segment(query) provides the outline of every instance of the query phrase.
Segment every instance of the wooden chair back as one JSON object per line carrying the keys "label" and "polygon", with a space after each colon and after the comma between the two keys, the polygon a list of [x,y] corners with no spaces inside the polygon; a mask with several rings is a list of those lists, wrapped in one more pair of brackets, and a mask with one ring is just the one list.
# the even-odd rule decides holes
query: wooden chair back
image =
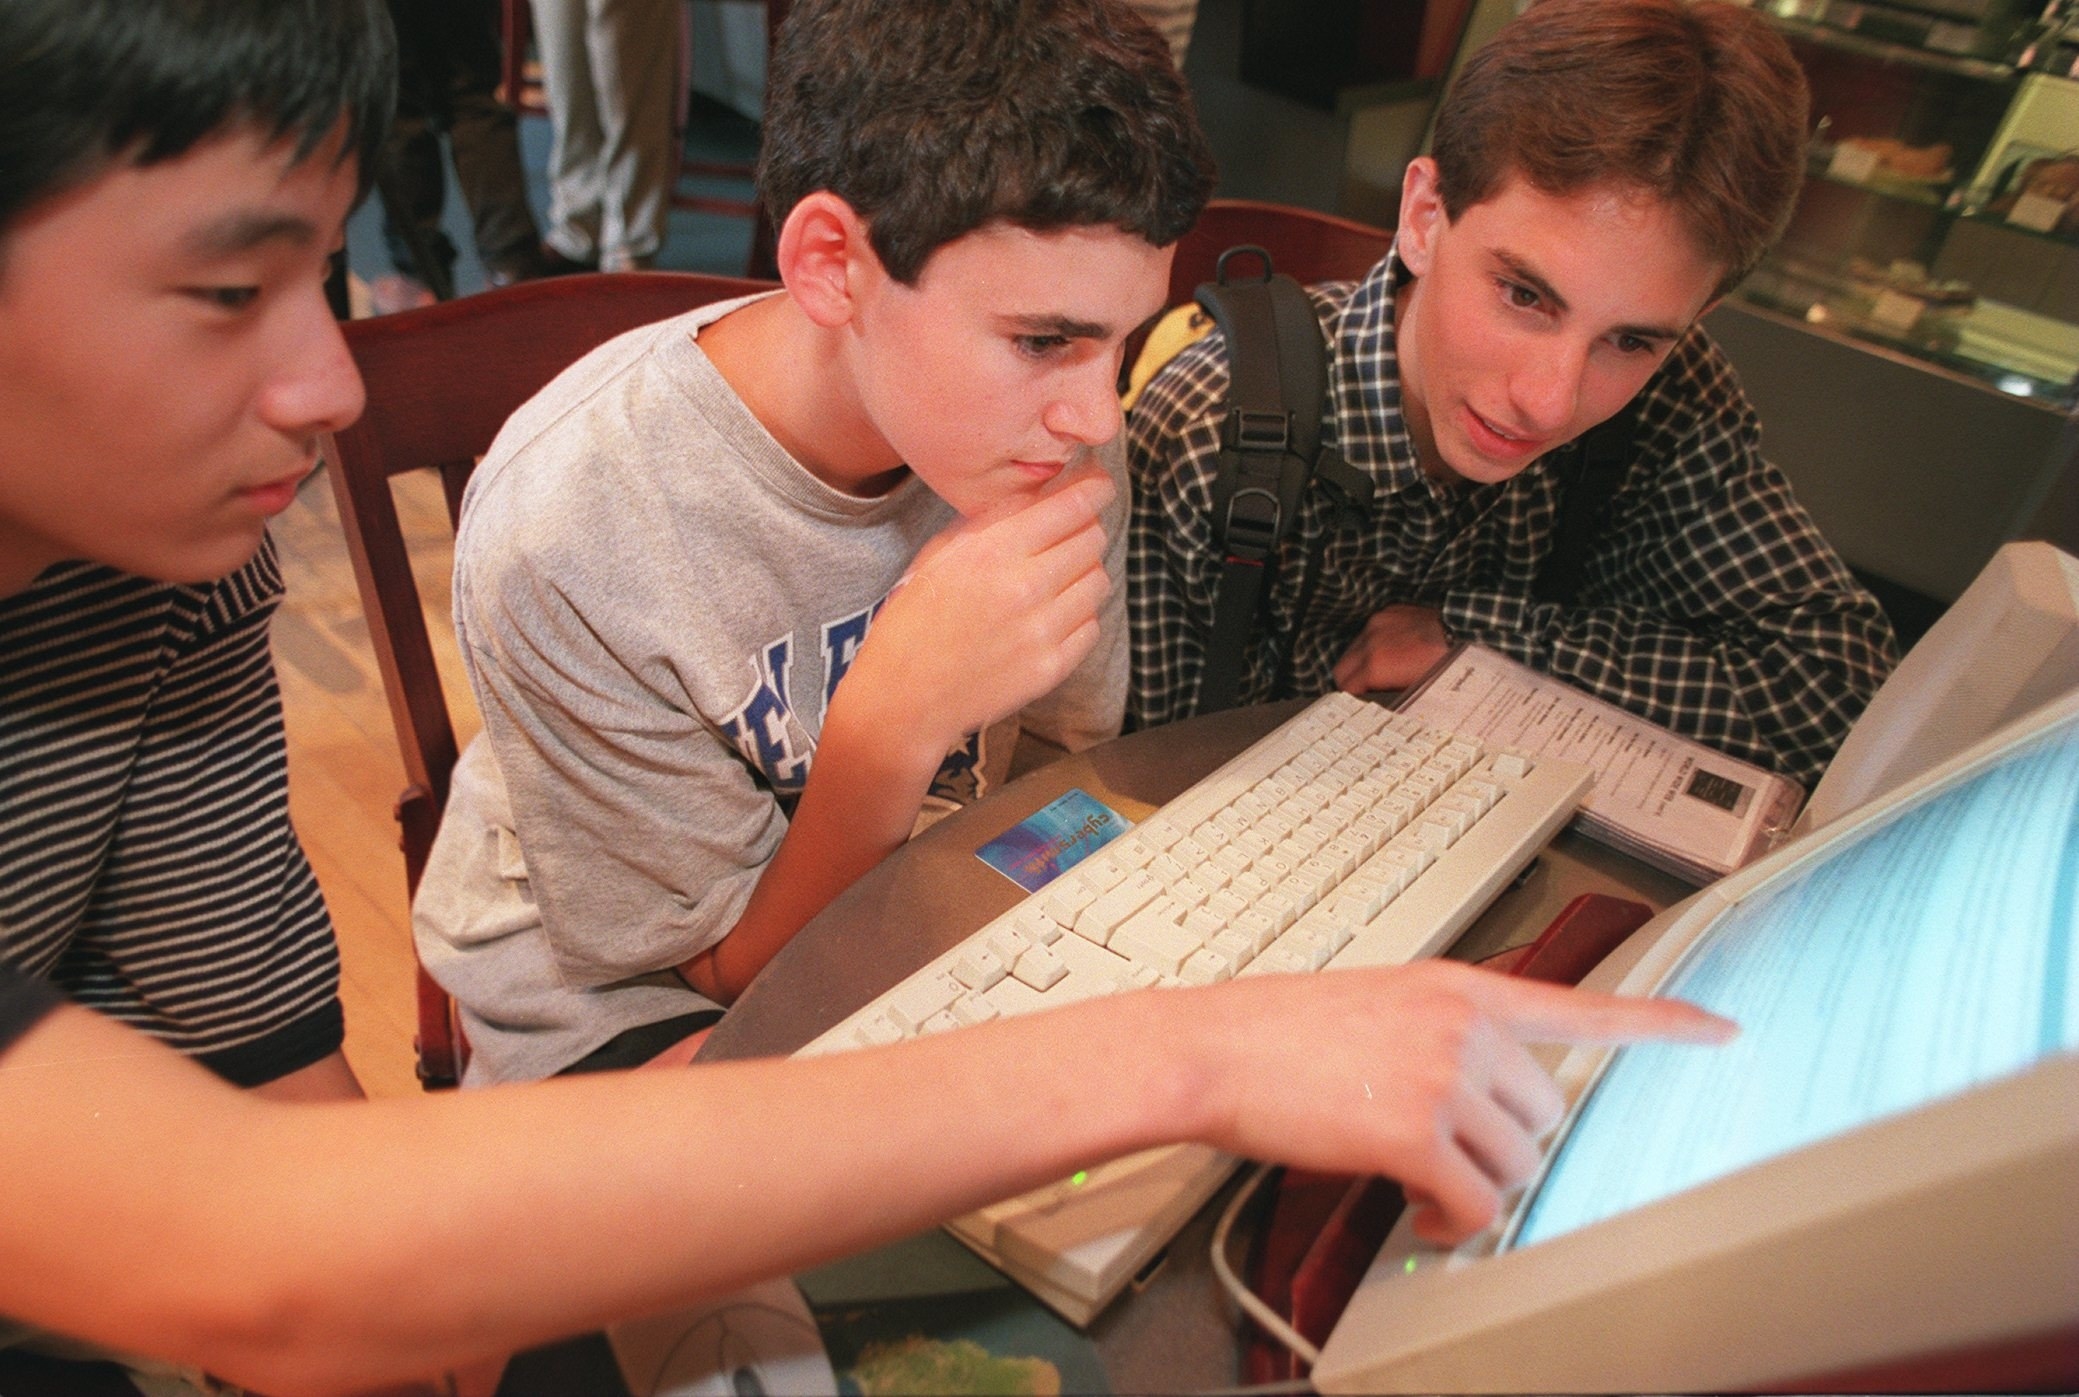
{"label": "wooden chair back", "polygon": [[[400,314],[348,322],[344,334],[367,388],[367,410],[323,448],[408,781],[396,807],[409,892],[415,893],[444,810],[457,744],[391,487],[393,476],[430,467],[441,475],[451,525],[459,519],[463,490],[474,466],[510,414],[583,353],[621,332],[706,304],[771,286],[765,281],[687,273],[647,272],[537,280]],[[428,1089],[456,1084],[466,1060],[466,1044],[448,996],[421,968],[418,975],[418,1069]]]}

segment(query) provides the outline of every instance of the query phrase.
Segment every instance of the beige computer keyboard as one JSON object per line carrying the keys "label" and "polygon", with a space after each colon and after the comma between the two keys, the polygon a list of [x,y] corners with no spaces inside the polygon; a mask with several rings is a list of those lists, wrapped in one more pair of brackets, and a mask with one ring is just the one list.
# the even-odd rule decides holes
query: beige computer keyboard
{"label": "beige computer keyboard", "polygon": [[[1347,695],[1332,694],[1307,707],[1093,856],[1079,863],[802,1049],[808,1055],[880,1044],[1131,989],[1216,982],[1240,975],[1403,963],[1445,949],[1570,819],[1592,778],[1585,766],[1486,750],[1480,743]],[[1233,1170],[1237,1161],[1204,1147],[1177,1146],[1142,1152],[954,1221],[951,1231],[1074,1323],[1087,1323],[1146,1265]]]}

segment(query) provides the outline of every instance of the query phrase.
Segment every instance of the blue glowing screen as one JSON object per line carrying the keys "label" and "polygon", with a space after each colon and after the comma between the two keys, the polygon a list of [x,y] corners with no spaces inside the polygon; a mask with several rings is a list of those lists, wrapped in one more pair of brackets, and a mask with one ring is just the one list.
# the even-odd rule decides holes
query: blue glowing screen
{"label": "blue glowing screen", "polygon": [[2075,983],[2075,925],[2079,925],[2079,717],[2052,726],[1954,788],[1796,869],[1724,913],[1663,988],[1740,1022],[1742,1036],[1722,1049],[1644,1045],[1620,1050],[1577,1114],[1516,1228],[1514,1246],[1546,1240],[1867,1122],[2023,1069],[2047,1055],[2079,1047],[2079,983]]}

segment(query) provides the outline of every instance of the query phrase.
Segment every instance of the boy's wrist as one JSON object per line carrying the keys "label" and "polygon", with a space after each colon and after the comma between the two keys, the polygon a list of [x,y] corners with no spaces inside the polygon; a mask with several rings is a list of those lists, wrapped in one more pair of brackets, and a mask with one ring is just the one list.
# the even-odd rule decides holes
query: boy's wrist
{"label": "boy's wrist", "polygon": [[918,704],[880,693],[876,686],[855,683],[861,676],[855,670],[837,687],[826,710],[818,744],[816,770],[835,751],[843,761],[858,762],[876,777],[913,784],[919,777],[926,787],[957,740],[936,734],[928,715],[920,712]]}
{"label": "boy's wrist", "polygon": [[1203,992],[1183,989],[1147,990],[1110,1003],[1108,1021],[1123,1043],[1115,1062],[1133,1061],[1136,1070],[1122,1075],[1142,1097],[1133,1107],[1139,1131],[1148,1133],[1149,1144],[1164,1140],[1224,1141],[1234,1137],[1235,1113],[1232,1089],[1236,1067],[1224,1061],[1230,1036],[1221,1029],[1218,1016],[1231,1010],[1207,1004]]}

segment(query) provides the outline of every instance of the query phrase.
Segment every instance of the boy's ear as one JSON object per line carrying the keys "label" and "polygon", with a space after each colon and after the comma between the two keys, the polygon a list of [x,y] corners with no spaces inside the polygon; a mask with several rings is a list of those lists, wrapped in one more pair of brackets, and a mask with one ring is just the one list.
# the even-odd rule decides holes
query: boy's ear
{"label": "boy's ear", "polygon": [[879,262],[871,247],[866,224],[846,200],[826,190],[803,197],[784,219],[777,241],[776,260],[779,275],[792,298],[812,321],[829,329],[845,323],[853,313],[855,299],[861,288],[860,273],[879,271]]}
{"label": "boy's ear", "polygon": [[1435,234],[1448,220],[1438,188],[1438,171],[1433,157],[1421,156],[1411,161],[1405,170],[1396,243],[1397,254],[1416,278],[1427,273],[1433,255]]}

